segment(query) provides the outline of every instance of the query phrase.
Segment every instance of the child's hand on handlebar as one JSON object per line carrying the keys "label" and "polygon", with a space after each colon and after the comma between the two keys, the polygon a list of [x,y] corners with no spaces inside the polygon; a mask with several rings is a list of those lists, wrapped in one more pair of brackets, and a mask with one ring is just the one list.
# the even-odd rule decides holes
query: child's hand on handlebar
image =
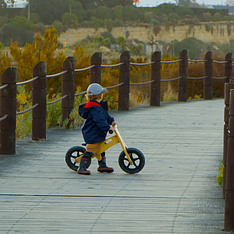
{"label": "child's hand on handlebar", "polygon": [[114,120],[111,124],[111,126],[109,130],[109,133],[112,134],[114,132],[115,128],[116,125],[117,127],[117,122],[115,121]]}
{"label": "child's hand on handlebar", "polygon": [[110,124],[114,127],[116,125],[118,124],[116,123],[118,122],[114,121]]}

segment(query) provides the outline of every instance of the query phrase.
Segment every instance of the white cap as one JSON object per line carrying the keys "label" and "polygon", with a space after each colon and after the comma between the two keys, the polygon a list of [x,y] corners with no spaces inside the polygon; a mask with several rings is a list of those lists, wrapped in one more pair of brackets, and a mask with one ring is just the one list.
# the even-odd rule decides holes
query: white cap
{"label": "white cap", "polygon": [[98,95],[102,93],[108,93],[108,90],[107,89],[102,87],[100,84],[96,83],[93,83],[89,85],[87,89],[87,95],[90,96]]}

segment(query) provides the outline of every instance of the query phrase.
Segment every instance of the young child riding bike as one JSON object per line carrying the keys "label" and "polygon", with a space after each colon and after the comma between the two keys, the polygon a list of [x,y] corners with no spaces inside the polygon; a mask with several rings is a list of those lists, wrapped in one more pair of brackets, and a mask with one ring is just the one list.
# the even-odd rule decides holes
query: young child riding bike
{"label": "young child riding bike", "polygon": [[[89,175],[91,174],[86,165],[90,165],[91,161],[91,157],[99,151],[100,145],[105,139],[108,131],[110,130],[114,131],[113,126],[117,124],[113,117],[109,115],[108,110],[108,106],[107,102],[102,102],[103,97],[103,93],[107,93],[109,91],[97,83],[93,83],[88,86],[87,91],[87,96],[88,102],[79,106],[79,112],[80,116],[84,118],[85,121],[82,127],[82,132],[86,145],[86,150],[81,158],[80,164],[77,173],[85,175]],[[114,169],[106,165],[106,161],[105,152],[101,153],[102,159],[98,162],[99,166],[97,170],[100,172],[113,173]]]}

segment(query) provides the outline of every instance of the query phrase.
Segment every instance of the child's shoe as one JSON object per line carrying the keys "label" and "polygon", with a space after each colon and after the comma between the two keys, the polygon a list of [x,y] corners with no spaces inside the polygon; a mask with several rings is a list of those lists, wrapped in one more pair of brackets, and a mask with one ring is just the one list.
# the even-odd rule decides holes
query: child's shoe
{"label": "child's shoe", "polygon": [[99,170],[97,171],[102,173],[104,172],[109,173],[115,172],[114,171],[114,169],[110,167],[109,168],[106,164],[106,157],[104,156],[101,157],[103,158],[99,161],[98,162],[99,166],[97,170]]}
{"label": "child's shoe", "polygon": [[89,175],[92,173],[88,170],[85,169],[90,165],[91,161],[92,153],[90,152],[85,152],[83,156],[81,157],[80,164],[78,170],[77,169],[78,174]]}

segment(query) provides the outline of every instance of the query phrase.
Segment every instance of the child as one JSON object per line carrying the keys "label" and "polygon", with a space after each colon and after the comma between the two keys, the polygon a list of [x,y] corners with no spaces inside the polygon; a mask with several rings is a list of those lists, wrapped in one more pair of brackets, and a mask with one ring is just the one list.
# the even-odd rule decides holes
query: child
{"label": "child", "polygon": [[[109,130],[114,130],[113,127],[116,123],[113,118],[108,113],[108,107],[107,102],[101,102],[103,98],[103,93],[107,93],[109,91],[97,83],[91,83],[87,89],[87,94],[88,102],[79,106],[79,114],[85,119],[86,119],[84,124],[82,127],[82,132],[86,145],[86,150],[81,159],[79,169],[76,171],[80,174],[87,175],[91,174],[89,170],[86,170],[86,165],[89,165],[91,162],[91,158],[93,154],[97,153],[100,147],[100,143],[104,141]],[[105,152],[101,154],[102,159],[98,162],[99,166],[97,170],[100,172],[105,172],[110,173],[114,171],[114,169],[106,165]]]}

